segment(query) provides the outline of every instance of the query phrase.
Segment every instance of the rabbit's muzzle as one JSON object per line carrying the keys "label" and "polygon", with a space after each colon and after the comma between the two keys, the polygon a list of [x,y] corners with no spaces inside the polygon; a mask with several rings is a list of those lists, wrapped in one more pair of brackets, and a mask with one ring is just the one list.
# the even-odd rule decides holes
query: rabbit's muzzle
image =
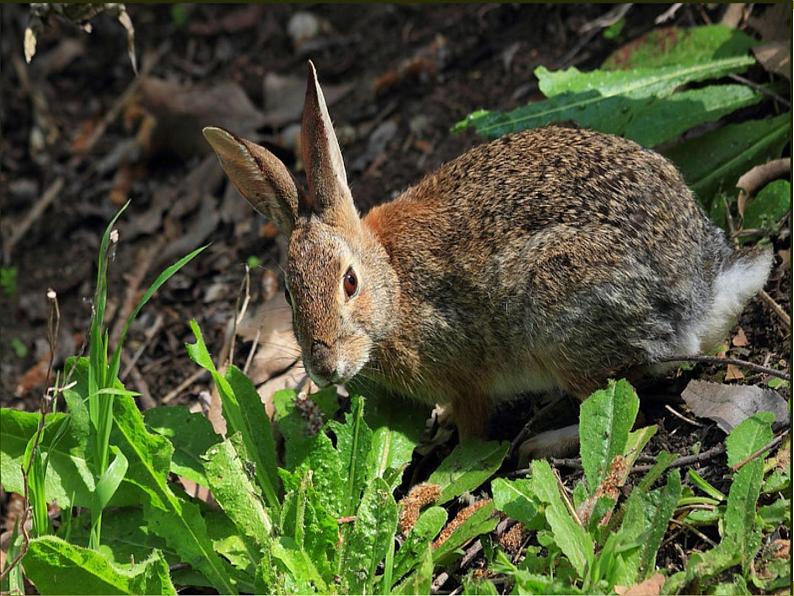
{"label": "rabbit's muzzle", "polygon": [[310,357],[306,363],[306,369],[314,382],[321,387],[342,382],[342,375],[340,375],[338,368],[338,360],[333,350],[328,345],[320,341],[316,340],[312,342]]}

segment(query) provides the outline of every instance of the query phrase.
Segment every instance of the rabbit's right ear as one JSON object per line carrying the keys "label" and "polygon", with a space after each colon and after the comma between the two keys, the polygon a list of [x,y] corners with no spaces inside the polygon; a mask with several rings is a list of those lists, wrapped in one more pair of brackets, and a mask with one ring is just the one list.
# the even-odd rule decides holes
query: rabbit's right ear
{"label": "rabbit's right ear", "polygon": [[230,180],[247,201],[258,211],[272,220],[283,234],[289,235],[294,227],[298,214],[299,193],[295,183],[287,168],[279,159],[266,149],[250,141],[238,137],[223,129],[215,127],[207,127],[202,130],[205,137],[217,155],[223,168]]}

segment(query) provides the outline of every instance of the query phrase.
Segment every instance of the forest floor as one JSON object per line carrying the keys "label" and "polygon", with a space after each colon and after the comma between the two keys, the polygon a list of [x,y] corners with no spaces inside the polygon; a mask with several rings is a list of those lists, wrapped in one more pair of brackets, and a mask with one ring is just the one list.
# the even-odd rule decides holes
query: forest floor
{"label": "forest floor", "polygon": [[[192,337],[186,322],[196,318],[214,355],[230,348],[231,322],[240,306],[246,263],[250,265],[249,315],[239,331],[234,357],[241,366],[249,355],[258,320],[269,326],[249,374],[260,384],[277,377],[282,386],[297,380],[280,378],[296,358],[284,311],[268,309],[280,298],[280,248],[273,229],[229,188],[199,133],[202,126],[219,123],[264,143],[294,169],[295,123],[299,120],[307,58],[315,63],[343,149],[352,193],[361,212],[390,198],[444,162],[483,141],[472,132],[450,133],[452,125],[483,106],[509,110],[539,95],[532,73],[536,66],[594,68],[622,44],[598,34],[582,42],[581,27],[607,11],[600,5],[495,5],[209,6],[130,6],[139,68],[147,77],[135,83],[122,27],[108,15],[96,18],[90,35],[59,20],[40,39],[31,66],[24,64],[22,37],[27,18],[27,6],[3,6],[0,46],[3,136],[0,145],[4,284],[0,292],[0,405],[35,410],[43,389],[49,356],[46,289],[55,289],[61,310],[56,365],[83,349],[90,320],[97,250],[103,228],[128,197],[132,203],[118,224],[120,239],[111,264],[108,320],[112,337],[135,301],[162,268],[199,245],[211,243],[210,248],[163,287],[144,310],[131,331],[122,370],[128,388],[142,393],[141,404],[198,403],[210,384],[189,359],[183,346]],[[679,454],[703,452],[724,440],[724,434],[712,420],[693,421],[676,399],[691,378],[738,383],[766,383],[767,375],[737,368],[697,364],[640,389],[646,422],[660,425],[650,452],[666,449]],[[732,333],[728,356],[789,369],[791,333],[767,302],[755,298]],[[773,244],[789,261],[778,260],[766,292],[787,312],[791,311],[790,235],[785,228]],[[636,5],[627,15],[621,39],[633,39],[655,27],[654,20],[667,6]],[[494,417],[491,423],[493,437],[512,439],[528,418],[521,402]],[[701,476],[724,489],[724,453],[699,463]],[[715,17],[712,10],[685,5],[670,23],[690,26]],[[685,533],[682,544],[686,551],[702,538]],[[668,544],[669,565],[680,565],[678,551]]]}

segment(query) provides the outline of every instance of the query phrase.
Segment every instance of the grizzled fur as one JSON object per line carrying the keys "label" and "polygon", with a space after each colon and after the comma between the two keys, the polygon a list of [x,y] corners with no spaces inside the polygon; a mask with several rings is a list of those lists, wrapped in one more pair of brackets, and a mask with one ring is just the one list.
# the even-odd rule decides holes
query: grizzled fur
{"label": "grizzled fur", "polygon": [[[710,223],[674,166],[659,154],[616,136],[553,126],[511,135],[473,149],[437,170],[394,200],[375,208],[360,221],[353,205],[340,152],[314,71],[311,66],[301,142],[310,190],[301,193],[284,166],[262,148],[215,128],[204,131],[233,182],[256,208],[273,218],[290,240],[286,281],[292,299],[294,326],[308,372],[318,381],[347,381],[359,374],[403,395],[451,406],[456,424],[463,435],[481,435],[492,404],[524,392],[561,388],[583,398],[610,378],[646,368],[667,355],[702,351],[721,340],[747,300],[763,286],[772,259],[769,251],[735,253],[720,230]],[[347,299],[340,282],[350,266],[358,274],[359,293]]]}

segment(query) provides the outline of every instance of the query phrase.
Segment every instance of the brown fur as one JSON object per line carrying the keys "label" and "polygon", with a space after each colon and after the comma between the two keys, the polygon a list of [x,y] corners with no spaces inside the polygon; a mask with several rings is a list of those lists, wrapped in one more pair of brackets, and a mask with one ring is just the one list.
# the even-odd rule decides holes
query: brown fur
{"label": "brown fur", "polygon": [[[511,135],[475,148],[448,163],[391,202],[377,207],[360,221],[347,186],[344,165],[314,70],[310,65],[302,141],[309,191],[298,196],[297,216],[290,200],[250,190],[274,186],[273,177],[283,182],[284,174],[269,158],[257,160],[263,172],[233,166],[253,151],[250,143],[214,128],[206,133],[233,182],[258,210],[289,223],[280,227],[290,236],[286,284],[292,297],[294,326],[308,372],[318,381],[346,381],[356,375],[371,379],[395,392],[425,401],[451,405],[461,435],[483,435],[492,404],[523,392],[561,388],[583,398],[610,378],[680,350],[698,350],[705,337],[720,333],[736,309],[706,317],[717,300],[715,279],[740,258],[728,246],[722,233],[709,222],[674,166],[660,155],[625,139],[586,130],[551,127]],[[359,279],[359,293],[348,300],[340,280],[351,266]],[[768,254],[742,264],[763,269]]]}

